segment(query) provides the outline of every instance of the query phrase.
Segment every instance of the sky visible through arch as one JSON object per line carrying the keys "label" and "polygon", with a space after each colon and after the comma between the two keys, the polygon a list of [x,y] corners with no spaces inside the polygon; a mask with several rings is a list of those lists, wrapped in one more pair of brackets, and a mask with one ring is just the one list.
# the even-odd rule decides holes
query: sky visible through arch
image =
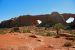
{"label": "sky visible through arch", "polygon": [[75,0],[0,0],[0,21],[6,20],[11,18],[18,17],[20,15],[24,15],[28,14],[32,15],[45,14],[49,14],[54,11],[56,11],[60,13],[75,13],[74,9],[75,11]]}

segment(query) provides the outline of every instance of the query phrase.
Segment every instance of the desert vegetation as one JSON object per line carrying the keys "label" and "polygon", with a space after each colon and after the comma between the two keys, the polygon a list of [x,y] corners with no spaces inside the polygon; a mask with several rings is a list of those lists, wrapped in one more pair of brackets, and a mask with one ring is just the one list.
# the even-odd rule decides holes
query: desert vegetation
{"label": "desert vegetation", "polygon": [[57,35],[61,34],[60,33],[60,31],[59,33],[60,29],[64,29],[63,25],[60,23],[56,24],[52,27],[56,30]]}
{"label": "desert vegetation", "polygon": [[[67,30],[64,29],[64,26],[61,24],[60,23],[57,23],[57,24],[53,25],[53,27],[49,27],[48,29],[45,30],[45,27],[36,27],[36,26],[24,26],[24,27],[2,28],[2,29],[0,29],[0,35],[1,37],[0,38],[3,39],[5,38],[6,39],[6,42],[5,43],[8,41],[8,44],[7,45],[9,45],[9,47],[11,46],[9,44],[12,42],[13,44],[12,45],[15,44],[16,46],[17,46],[18,50],[25,50],[25,49],[30,50],[31,49],[32,50],[34,46],[35,48],[34,50],[36,50],[36,48],[40,50],[40,47],[41,47],[41,50],[46,49],[46,50],[54,49],[54,50],[58,48],[58,49],[63,50],[65,49],[65,50],[72,50],[72,49],[74,50],[75,48],[74,48],[74,45],[75,45],[75,34],[74,34],[75,30],[72,30],[71,31],[67,29]],[[11,50],[15,50],[16,47],[13,46],[12,48],[10,48]],[[18,46],[16,45],[16,42],[18,44],[19,43],[20,46]],[[39,48],[35,46],[40,46]],[[4,48],[0,48],[0,49],[4,49]],[[3,44],[3,42],[0,42],[1,43]],[[10,40],[10,39],[13,39],[13,40]],[[33,46],[30,48],[30,46]],[[4,36],[4,38],[2,36]],[[7,40],[7,39],[9,39],[9,40]],[[11,37],[9,38],[9,37]],[[6,39],[6,38],[8,38]],[[15,40],[13,41],[13,40]],[[10,41],[12,41],[10,42]],[[27,44],[29,44],[27,45]],[[44,45],[42,46],[42,45]],[[2,40],[3,41],[3,40]],[[21,45],[20,44],[21,44]],[[1,46],[1,45],[0,45]],[[26,45],[26,46],[25,45]],[[7,47],[7,46],[6,46]],[[25,46],[25,47],[24,46]]]}

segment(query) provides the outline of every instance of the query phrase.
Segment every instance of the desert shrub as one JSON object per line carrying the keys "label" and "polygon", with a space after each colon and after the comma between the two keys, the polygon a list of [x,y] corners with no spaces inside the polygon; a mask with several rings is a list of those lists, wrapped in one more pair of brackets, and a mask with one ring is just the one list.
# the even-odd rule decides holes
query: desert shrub
{"label": "desert shrub", "polygon": [[46,32],[46,36],[55,36],[56,34],[57,33],[50,32]]}
{"label": "desert shrub", "polygon": [[5,34],[7,33],[3,30],[0,30],[0,34]]}
{"label": "desert shrub", "polygon": [[53,32],[39,32],[36,34],[43,36],[55,36],[57,34]]}
{"label": "desert shrub", "polygon": [[12,30],[10,31],[8,32],[10,33],[14,33],[14,31]]}
{"label": "desert shrub", "polygon": [[21,32],[20,31],[19,27],[14,27],[14,29],[13,27],[9,33],[17,32]]}
{"label": "desert shrub", "polygon": [[64,45],[64,47],[71,47],[73,44],[70,42],[66,42]]}
{"label": "desert shrub", "polygon": [[75,35],[75,31],[74,33],[72,30],[69,30],[69,33],[73,35]]}
{"label": "desert shrub", "polygon": [[60,29],[64,29],[63,25],[60,23],[58,23],[53,26],[53,27],[56,31],[57,35],[59,35],[59,33]]}
{"label": "desert shrub", "polygon": [[23,30],[23,33],[30,33],[30,30]]}
{"label": "desert shrub", "polygon": [[47,32],[46,36],[51,36],[51,33],[49,32]]}
{"label": "desert shrub", "polygon": [[45,36],[47,34],[44,32],[38,32],[37,35]]}

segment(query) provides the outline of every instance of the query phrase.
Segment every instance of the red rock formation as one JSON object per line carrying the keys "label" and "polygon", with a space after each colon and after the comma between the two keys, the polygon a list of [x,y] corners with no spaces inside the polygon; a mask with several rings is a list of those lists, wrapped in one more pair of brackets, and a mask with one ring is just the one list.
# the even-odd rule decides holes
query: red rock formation
{"label": "red rock formation", "polygon": [[[0,26],[3,26],[3,27],[14,27],[16,25],[17,22],[18,26],[24,26],[24,25],[37,25],[37,21],[36,20],[41,20],[42,22],[46,23],[48,22],[51,23],[51,22],[62,23],[62,24],[65,24],[66,21],[65,20],[67,20],[69,17],[74,17],[75,18],[75,14],[60,14],[58,12],[53,12],[52,14],[45,14],[45,15],[35,15],[35,16],[31,16],[31,15],[24,15],[24,16],[20,16],[18,18],[14,18],[14,20],[10,19],[10,20],[6,20],[6,21],[1,22]],[[75,24],[75,21],[73,23]],[[64,20],[64,19],[66,19]]]}

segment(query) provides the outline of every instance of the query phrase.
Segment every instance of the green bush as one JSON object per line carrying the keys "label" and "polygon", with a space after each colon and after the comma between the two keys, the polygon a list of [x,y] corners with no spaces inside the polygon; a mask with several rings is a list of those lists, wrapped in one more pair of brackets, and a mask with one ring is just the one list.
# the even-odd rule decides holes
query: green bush
{"label": "green bush", "polygon": [[31,33],[30,30],[23,30],[23,33]]}
{"label": "green bush", "polygon": [[56,34],[57,33],[49,32],[39,32],[36,34],[44,36],[55,36]]}
{"label": "green bush", "polygon": [[56,31],[58,36],[60,34],[60,32],[59,34],[60,29],[64,29],[64,26],[60,23],[58,23],[53,26],[53,27]]}

